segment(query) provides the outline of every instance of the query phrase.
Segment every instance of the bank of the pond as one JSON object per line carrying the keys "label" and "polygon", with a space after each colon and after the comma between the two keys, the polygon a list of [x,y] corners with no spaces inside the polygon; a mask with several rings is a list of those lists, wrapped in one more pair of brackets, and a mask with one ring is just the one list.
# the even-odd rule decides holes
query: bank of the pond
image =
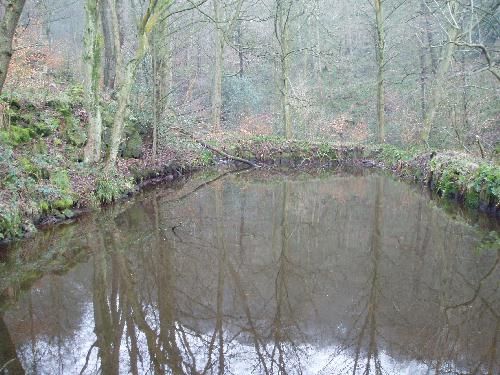
{"label": "bank of the pond", "polygon": [[[88,118],[79,99],[52,99],[42,104],[9,100],[9,123],[0,132],[0,242],[23,237],[35,232],[37,227],[72,219],[81,213],[113,202],[136,193],[148,184],[174,180],[192,171],[210,167],[216,164],[227,164],[228,160],[188,139],[172,135],[155,156],[151,155],[151,145],[138,139],[147,140],[147,133],[139,136],[134,128],[128,131],[115,170],[106,172],[99,166],[89,166],[82,163]],[[452,152],[405,151],[391,146],[341,145],[325,142],[290,140],[269,136],[257,136],[243,137],[239,134],[224,134],[211,137],[205,134],[201,136],[207,144],[228,154],[252,161],[264,167],[284,166],[303,169],[328,168],[341,164],[388,169],[402,177],[427,184],[438,194],[497,216],[500,212],[500,169],[497,162],[481,160],[467,154]],[[106,150],[106,135],[105,131],[104,144]]]}
{"label": "bank of the pond", "polygon": [[287,141],[269,137],[259,137],[247,140],[240,140],[228,147],[228,152],[268,165],[291,165],[296,167],[311,164],[329,166],[333,164],[353,164],[362,167],[370,167],[388,170],[402,178],[427,185],[434,192],[441,197],[453,200],[470,208],[483,211],[497,217],[500,215],[500,166],[497,161],[485,160],[463,152],[450,151],[406,150],[389,145],[336,145],[325,142],[319,143],[300,141]]}
{"label": "bank of the pond", "polygon": [[453,151],[429,151],[423,152],[402,150],[392,146],[385,145],[371,148],[369,155],[382,164],[382,167],[390,170],[398,176],[406,180],[410,180],[427,185],[429,189],[444,199],[449,199],[473,209],[478,209],[498,218],[500,214],[500,167],[497,162],[485,160],[466,153]]}
{"label": "bank of the pond", "polygon": [[[120,159],[115,170],[111,173],[87,167],[80,162],[67,160],[58,164],[39,163],[39,159],[19,150],[7,150],[1,144],[3,159],[3,166],[16,172],[3,178],[0,208],[0,237],[3,241],[22,237],[36,231],[36,226],[52,224],[73,218],[82,212],[108,204],[133,194],[150,184],[173,180],[190,172],[219,164],[227,164],[227,160],[219,159],[214,153],[201,149],[183,154],[181,150],[169,149],[154,158],[149,154],[137,159]],[[410,152],[390,146],[336,145],[325,142],[286,141],[276,138],[252,137],[254,138],[232,140],[219,148],[232,155],[251,160],[266,168],[281,166],[304,169],[315,168],[329,168],[341,164],[390,170],[400,177],[428,185],[430,189],[445,198],[454,200],[469,207],[482,210],[498,217],[500,210],[500,168],[496,163],[479,160],[469,155],[455,152]],[[64,159],[64,151],[50,155],[55,161]]]}

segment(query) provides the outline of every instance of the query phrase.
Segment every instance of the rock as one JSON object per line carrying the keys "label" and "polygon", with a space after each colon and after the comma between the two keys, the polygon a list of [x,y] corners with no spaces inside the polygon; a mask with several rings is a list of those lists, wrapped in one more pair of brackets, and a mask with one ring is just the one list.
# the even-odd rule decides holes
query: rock
{"label": "rock", "polygon": [[67,142],[71,144],[72,145],[79,147],[83,146],[86,143],[87,139],[87,135],[84,129],[83,129],[72,121],[68,124],[65,134]]}
{"label": "rock", "polygon": [[142,154],[143,142],[141,137],[138,131],[134,131],[128,136],[123,152],[122,156],[125,158],[136,158],[136,159],[140,158]]}

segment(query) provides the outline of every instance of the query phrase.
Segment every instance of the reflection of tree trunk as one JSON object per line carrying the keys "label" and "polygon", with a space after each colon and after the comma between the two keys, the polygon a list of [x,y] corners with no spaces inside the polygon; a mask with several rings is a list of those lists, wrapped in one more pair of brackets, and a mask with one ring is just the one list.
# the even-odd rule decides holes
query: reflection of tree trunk
{"label": "reflection of tree trunk", "polygon": [[2,314],[0,317],[0,368],[4,367],[3,368],[9,372],[5,372],[5,373],[17,375],[18,374],[24,374],[25,372],[17,356],[16,347],[11,338],[8,328],[5,323]]}
{"label": "reflection of tree trunk", "polygon": [[[115,307],[112,303],[108,304],[107,294],[108,282],[106,253],[102,247],[102,250],[94,255],[93,299],[94,307],[95,332],[97,339],[97,346],[99,350],[99,355],[103,372],[107,374],[119,374],[119,354],[120,340],[123,330],[123,326],[117,318],[117,314],[112,312]],[[104,246],[104,242],[101,237],[100,242],[100,246]]]}
{"label": "reflection of tree trunk", "polygon": [[212,357],[217,337],[219,354],[218,363],[218,373],[223,375],[225,366],[224,353],[223,320],[224,290],[225,278],[226,252],[223,227],[224,223],[223,204],[223,187],[218,181],[214,187],[215,197],[216,236],[218,255],[218,276],[217,285],[216,308],[216,316],[215,329],[209,344],[207,360],[203,373],[206,373],[212,367]]}
{"label": "reflection of tree trunk", "polygon": [[[271,356],[271,367],[270,371],[272,374],[275,362],[278,367],[278,373],[286,374],[286,360],[285,356],[284,343],[286,339],[286,334],[283,330],[283,312],[287,304],[287,295],[288,297],[287,284],[288,271],[287,269],[289,246],[289,233],[290,235],[288,220],[288,184],[284,181],[282,192],[281,228],[281,248],[280,255],[278,260],[279,264],[278,272],[276,277],[275,286],[276,311],[273,323],[273,333],[274,345]],[[276,351],[278,356],[278,360],[275,360]]]}
{"label": "reflection of tree trunk", "polygon": [[246,329],[251,336],[253,341],[255,350],[261,366],[264,371],[264,374],[269,374],[265,358],[263,354],[263,350],[265,350],[265,344],[260,336],[260,335],[253,319],[247,294],[244,290],[240,275],[234,267],[230,260],[228,260],[227,265],[237,294],[240,299],[240,303],[246,317],[248,326]]}
{"label": "reflection of tree trunk", "polygon": [[224,296],[225,273],[226,255],[227,257],[224,238],[223,223],[224,218],[223,205],[223,191],[222,193],[223,186],[219,183],[218,183],[215,190],[216,214],[217,221],[216,228],[216,233],[219,253],[218,262],[219,260],[218,274],[217,297],[216,324],[216,332],[218,333],[219,343],[219,375],[223,374],[225,365],[224,356],[223,318]]}
{"label": "reflection of tree trunk", "polygon": [[382,238],[384,220],[383,213],[384,202],[383,201],[384,181],[382,177],[377,177],[377,182],[373,222],[373,226],[370,243],[370,251],[372,266],[372,272],[370,280],[370,287],[366,311],[366,316],[358,337],[355,352],[355,357],[353,369],[353,374],[356,374],[359,364],[363,340],[367,333],[368,343],[366,362],[364,367],[363,374],[369,374],[371,370],[371,362],[374,361],[374,366],[375,374],[382,374],[382,371],[377,341],[377,315],[378,299],[380,291],[380,278],[379,273],[380,257],[382,249]]}
{"label": "reflection of tree trunk", "polygon": [[120,285],[121,299],[126,300],[130,307],[132,312],[131,314],[133,321],[139,330],[144,334],[149,354],[155,373],[162,373],[162,364],[166,363],[165,357],[157,343],[157,333],[151,328],[146,320],[146,316],[136,290],[134,272],[127,266],[127,262],[123,254],[119,250],[116,254],[116,258],[117,264],[120,268],[121,280]]}
{"label": "reflection of tree trunk", "polygon": [[488,367],[488,375],[493,375],[498,365],[498,347],[497,347],[499,339],[500,327],[500,319],[497,315],[496,320],[496,325],[489,352]]}
{"label": "reflection of tree trunk", "polygon": [[127,335],[130,342],[130,348],[128,349],[129,353],[130,361],[130,371],[133,375],[137,375],[139,373],[138,369],[139,351],[138,347],[137,336],[135,326],[133,319],[131,307],[127,305],[124,309],[125,318],[127,327]]}
{"label": "reflection of tree trunk", "polygon": [[162,344],[168,366],[174,375],[183,374],[182,361],[182,356],[177,345],[175,320],[176,318],[175,310],[176,306],[175,301],[175,276],[174,261],[172,257],[174,249],[166,239],[162,242],[160,217],[157,198],[153,197],[153,203],[154,221],[155,245],[158,267],[156,271],[158,299],[158,308],[160,327],[160,332],[159,337]]}

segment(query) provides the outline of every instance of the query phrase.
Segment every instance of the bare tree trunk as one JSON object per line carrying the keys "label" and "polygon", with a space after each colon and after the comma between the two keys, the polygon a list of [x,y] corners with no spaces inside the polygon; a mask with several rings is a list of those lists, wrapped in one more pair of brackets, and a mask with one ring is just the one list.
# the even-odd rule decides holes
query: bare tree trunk
{"label": "bare tree trunk", "polygon": [[421,115],[422,121],[424,120],[426,111],[426,74],[427,72],[425,58],[425,51],[423,46],[420,50],[420,63],[421,67],[420,76],[420,80],[421,102]]}
{"label": "bare tree trunk", "polygon": [[15,31],[25,3],[25,0],[8,0],[4,2],[5,12],[0,22],[0,93],[2,92],[3,86],[6,79],[9,65],[12,55],[12,43]]}
{"label": "bare tree trunk", "polygon": [[224,32],[221,28],[220,21],[220,7],[219,0],[213,0],[214,10],[214,18],[216,22],[215,58],[214,67],[214,73],[212,93],[212,126],[214,132],[221,132],[222,101],[222,89],[223,67],[224,37]]}
{"label": "bare tree trunk", "polygon": [[244,53],[242,43],[242,31],[241,22],[238,23],[237,33],[237,37],[236,41],[238,49],[239,67],[239,75],[241,79],[244,75],[244,58],[245,60]]}
{"label": "bare tree trunk", "polygon": [[169,94],[172,84],[172,68],[170,52],[170,41],[167,35],[167,20],[160,20],[152,34],[152,49],[153,71],[153,142],[152,149],[153,157],[156,157],[158,146],[159,128],[164,121],[170,117],[166,113],[168,108]]}
{"label": "bare tree trunk", "polygon": [[101,0],[99,6],[100,15],[102,23],[102,27],[104,46],[104,55],[103,78],[104,85],[108,90],[113,90],[115,85],[116,63],[116,52],[114,48],[112,26],[109,2],[108,0]]}
{"label": "bare tree trunk", "polygon": [[385,102],[384,81],[385,55],[384,57],[385,48],[384,14],[383,13],[382,0],[375,0],[376,25],[377,39],[376,52],[378,72],[377,73],[377,108],[378,124],[377,139],[379,143],[385,143]]}
{"label": "bare tree trunk", "polygon": [[428,105],[421,134],[421,141],[426,144],[428,143],[433,124],[443,93],[443,86],[445,78],[450,66],[453,56],[455,50],[455,46],[454,42],[458,36],[459,31],[456,27],[451,27],[448,33],[449,39],[444,47],[433,84],[430,91]]}
{"label": "bare tree trunk", "polygon": [[141,19],[138,32],[138,45],[135,52],[135,56],[125,65],[123,63],[123,53],[121,49],[120,30],[116,6],[116,0],[111,0],[112,4],[111,10],[113,27],[113,37],[116,54],[116,81],[118,94],[117,97],[117,108],[113,122],[110,149],[106,163],[106,169],[114,168],[118,154],[125,126],[126,116],[132,88],[135,79],[137,68],[144,58],[148,48],[148,35],[154,27],[161,9],[157,9],[158,4],[155,0],[150,0],[145,14]]}
{"label": "bare tree trunk", "polygon": [[290,41],[289,29],[290,21],[290,13],[292,5],[292,2],[284,0],[278,0],[275,18],[275,36],[279,44],[280,54],[279,53],[280,63],[280,71],[279,86],[281,103],[282,119],[284,130],[284,134],[286,139],[292,138],[292,127],[290,105],[290,91],[289,72],[290,74],[289,61],[291,52],[289,47]]}
{"label": "bare tree trunk", "polygon": [[88,139],[84,152],[84,162],[89,163],[99,162],[101,155],[102,121],[99,101],[100,97],[101,59],[101,23],[99,17],[99,10],[100,4],[99,0],[87,0],[85,7],[86,19],[86,26],[84,39],[85,49],[84,59],[86,68],[86,90],[85,90],[87,105],[87,109],[89,113]]}

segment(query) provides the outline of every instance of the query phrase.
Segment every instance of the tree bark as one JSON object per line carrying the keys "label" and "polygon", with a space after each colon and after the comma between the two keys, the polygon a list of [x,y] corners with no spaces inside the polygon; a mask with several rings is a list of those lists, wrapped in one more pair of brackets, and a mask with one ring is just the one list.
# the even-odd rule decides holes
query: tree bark
{"label": "tree bark", "polygon": [[104,86],[109,90],[113,90],[115,86],[116,62],[116,52],[114,48],[112,26],[109,2],[108,0],[101,0],[99,6],[100,15],[102,22],[102,30],[104,45],[104,55],[103,78]]}
{"label": "tree bark", "polygon": [[293,135],[292,132],[292,126],[290,104],[290,84],[289,79],[290,67],[289,60],[291,55],[290,46],[290,34],[289,30],[290,20],[290,12],[293,4],[291,2],[284,0],[279,0],[277,4],[275,23],[275,36],[279,45],[280,70],[279,85],[283,126],[284,134],[286,139],[291,139]]}
{"label": "tree bark", "polygon": [[214,10],[214,18],[216,22],[215,58],[214,65],[214,73],[212,93],[212,126],[214,132],[221,132],[222,101],[222,89],[223,67],[224,37],[224,32],[221,28],[220,21],[220,7],[219,0],[213,0]]}
{"label": "tree bark", "polygon": [[139,65],[143,60],[148,49],[148,43],[147,39],[149,34],[153,29],[158,18],[157,12],[161,12],[161,9],[156,8],[161,6],[155,0],[150,0],[146,12],[140,21],[138,33],[138,45],[135,51],[135,55],[125,66],[123,63],[123,53],[121,49],[120,30],[116,6],[116,0],[111,0],[112,4],[111,10],[113,27],[113,37],[116,54],[116,81],[118,94],[117,95],[117,109],[114,117],[112,129],[110,150],[106,162],[106,169],[113,168],[116,162],[125,126],[126,116],[132,88],[135,78],[137,69]]}
{"label": "tree bark", "polygon": [[385,43],[384,18],[382,3],[382,0],[375,0],[376,26],[377,37],[376,52],[378,72],[377,73],[377,110],[378,124],[377,139],[379,143],[385,143],[385,96],[384,87]]}
{"label": "tree bark", "polygon": [[169,92],[171,89],[173,77],[172,76],[172,68],[170,52],[170,41],[168,37],[167,20],[160,20],[156,26],[152,33],[152,53],[153,75],[153,142],[152,149],[153,157],[156,157],[158,151],[159,133],[160,127],[163,122],[170,117],[167,113],[169,98]]}
{"label": "tree bark", "polygon": [[86,70],[86,85],[85,89],[87,108],[89,115],[88,138],[84,153],[84,161],[87,163],[99,162],[101,155],[102,121],[100,103],[101,55],[102,48],[101,41],[101,26],[99,10],[101,5],[99,0],[87,0],[85,5],[86,25],[84,40],[85,48],[84,58]]}
{"label": "tree bark", "polygon": [[5,3],[5,12],[0,22],[0,92],[1,94],[7,75],[8,69],[13,52],[12,45],[14,34],[26,0],[7,0]]}

